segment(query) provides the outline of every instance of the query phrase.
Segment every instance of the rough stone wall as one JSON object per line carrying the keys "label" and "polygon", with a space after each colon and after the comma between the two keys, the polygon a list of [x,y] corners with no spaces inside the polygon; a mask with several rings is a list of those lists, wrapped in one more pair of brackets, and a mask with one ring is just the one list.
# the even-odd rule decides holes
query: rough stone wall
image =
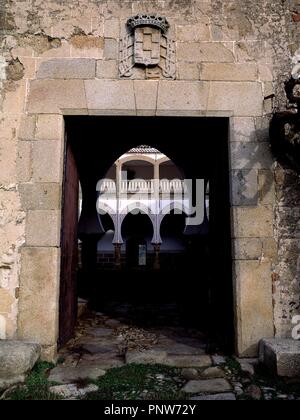
{"label": "rough stone wall", "polygon": [[[180,41],[178,57],[181,62],[178,69],[178,77],[184,79],[206,79],[207,73],[213,71],[214,67],[201,64],[201,57],[206,54],[205,62],[221,63],[230,63],[230,52],[234,54],[235,61],[241,64],[256,64],[260,79],[266,83],[266,96],[273,91],[268,83],[275,79],[276,105],[280,107],[285,101],[282,86],[290,72],[290,56],[298,49],[299,27],[299,0],[253,0],[239,2],[235,0],[135,0],[79,0],[69,1],[50,0],[46,1],[38,0],[17,1],[13,0],[1,0],[0,9],[0,33],[1,45],[4,52],[0,62],[0,79],[4,74],[5,60],[8,67],[8,72],[11,80],[17,81],[23,78],[33,79],[37,68],[46,58],[73,57],[115,61],[118,56],[118,39],[125,30],[125,23],[128,16],[140,12],[149,12],[154,11],[168,16],[172,30]],[[105,70],[111,79],[116,75],[116,63],[111,62],[100,66],[100,72]],[[239,80],[249,80],[249,69],[240,66],[241,75],[232,75],[231,78]],[[197,46],[200,42],[203,52],[201,56]],[[217,70],[230,72],[230,66]]]}
{"label": "rough stone wall", "polygon": [[[299,239],[300,207],[300,178],[298,174],[291,169],[276,162],[274,166],[275,192],[275,205],[274,209],[275,223],[275,236],[278,248],[278,256],[277,263],[274,268],[273,279],[273,291],[275,335],[279,337],[291,338],[291,331],[293,327],[292,321],[293,317],[300,314],[300,268],[299,259],[300,243]],[[300,43],[300,0],[291,0],[288,4],[289,7],[287,12],[292,18],[287,26],[287,38],[289,45],[289,49],[292,56],[299,49]],[[276,107],[283,110],[286,104],[282,88],[284,81],[289,78],[289,70],[288,61],[284,61],[285,51],[281,50],[282,54],[278,53],[278,61],[283,60],[278,64],[277,77],[275,80],[275,92],[279,100]]]}
{"label": "rough stone wall", "polygon": [[[15,337],[16,330],[18,305],[19,281],[20,259],[20,248],[23,244],[25,239],[24,214],[21,209],[20,204],[17,184],[16,167],[17,145],[17,129],[20,119],[20,112],[15,112],[14,106],[11,102],[16,95],[22,95],[18,79],[13,76],[11,63],[9,51],[5,46],[5,37],[7,26],[4,21],[6,2],[0,2],[0,43],[1,47],[0,52],[0,339]],[[3,101],[6,96],[7,100]]]}
{"label": "rough stone wall", "polygon": [[[24,259],[34,254],[42,267],[41,250],[35,249],[37,242],[41,247],[57,245],[57,232],[35,232],[32,222],[59,217],[60,191],[58,169],[53,162],[50,170],[52,177],[44,170],[45,160],[38,166],[32,166],[32,156],[39,156],[44,150],[56,157],[57,147],[53,140],[61,129],[61,120],[54,116],[36,115],[31,105],[32,115],[24,115],[30,83],[33,79],[118,79],[118,40],[124,32],[127,18],[138,12],[154,12],[166,15],[171,25],[171,32],[177,41],[177,79],[184,81],[203,81],[210,86],[209,105],[213,108],[220,102],[220,111],[229,109],[235,99],[238,117],[233,118],[231,151],[232,167],[232,202],[235,221],[234,232],[234,253],[239,275],[246,280],[252,276],[267,278],[272,268],[274,285],[275,328],[278,335],[288,335],[291,327],[290,320],[293,313],[299,312],[299,272],[297,252],[299,246],[298,217],[300,196],[297,177],[291,172],[276,166],[276,203],[274,199],[273,175],[268,147],[268,125],[272,111],[285,108],[286,102],[283,90],[283,81],[289,77],[291,66],[291,56],[299,46],[300,18],[300,0],[251,0],[247,1],[195,0],[119,0],[0,0],[0,229],[0,338],[14,337],[17,330],[16,318],[17,314],[21,250],[25,241],[30,248],[22,252]],[[239,103],[236,99],[253,88],[253,98],[256,91],[256,81],[263,87],[264,110],[257,114],[255,98],[246,101],[249,110],[243,108],[243,98]],[[34,275],[34,267],[24,263],[27,278]],[[275,226],[270,225],[275,211]],[[25,210],[30,212],[25,224]],[[253,226],[253,217],[259,221]],[[32,179],[39,182],[33,187]],[[234,89],[235,98],[230,98]],[[45,252],[44,258],[51,257]]]}
{"label": "rough stone wall", "polygon": [[274,272],[273,283],[275,322],[276,336],[283,337],[291,338],[292,320],[293,317],[300,314],[300,214],[300,176],[292,170],[277,164],[275,169],[276,193],[275,222],[278,245],[278,263]]}

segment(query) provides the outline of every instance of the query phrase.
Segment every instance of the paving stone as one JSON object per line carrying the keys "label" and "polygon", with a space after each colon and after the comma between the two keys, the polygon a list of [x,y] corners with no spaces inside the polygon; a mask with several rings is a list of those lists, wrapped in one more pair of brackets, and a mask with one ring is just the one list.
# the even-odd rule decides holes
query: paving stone
{"label": "paving stone", "polygon": [[253,376],[255,373],[254,367],[250,364],[245,362],[243,362],[240,364],[242,372],[246,374],[250,374],[248,375]]}
{"label": "paving stone", "polygon": [[162,344],[160,340],[157,346],[155,346],[155,350],[160,350],[165,351],[173,355],[205,355],[205,351],[204,349],[200,347],[200,343],[198,343],[198,347],[174,342],[175,341],[163,343]]}
{"label": "paving stone", "polygon": [[226,358],[224,356],[215,355],[211,356],[212,358],[213,364],[218,366],[219,365],[226,364]]}
{"label": "paving stone", "polygon": [[98,366],[81,366],[75,367],[69,367],[59,366],[51,370],[48,380],[51,382],[61,383],[65,384],[72,383],[85,379],[97,379],[100,377],[104,376],[106,372]]}
{"label": "paving stone", "polygon": [[261,400],[262,396],[262,392],[260,388],[258,386],[251,384],[253,385],[248,386],[246,390],[245,394],[254,400]]}
{"label": "paving stone", "polygon": [[166,364],[167,358],[167,352],[163,351],[147,350],[145,351],[128,351],[126,354],[126,363],[129,364]]}
{"label": "paving stone", "polygon": [[198,380],[194,380],[190,381],[183,387],[182,391],[189,394],[206,393],[218,393],[232,391],[232,387],[228,381],[224,379],[219,379]]}
{"label": "paving stone", "polygon": [[212,378],[223,378],[225,377],[225,373],[221,368],[217,367],[211,367],[204,370],[201,375],[202,378],[207,378],[205,379]]}
{"label": "paving stone", "polygon": [[244,391],[243,392],[243,388],[241,384],[235,384],[234,387],[234,391],[238,396],[243,395]]}
{"label": "paving stone", "polygon": [[194,368],[183,368],[181,372],[182,377],[187,380],[192,380],[199,379],[199,377],[200,375],[198,370]]}
{"label": "paving stone", "polygon": [[197,355],[171,355],[169,354],[167,358],[166,363],[169,367],[170,366],[181,368],[185,367],[187,368],[191,367],[192,368],[199,368],[208,367],[212,365],[212,362],[210,357],[209,356]]}
{"label": "paving stone", "polygon": [[92,328],[87,331],[87,334],[91,334],[92,336],[101,338],[104,337],[108,337],[113,335],[114,331],[108,328]]}
{"label": "paving stone", "polygon": [[112,347],[113,346],[107,346],[99,344],[100,345],[94,344],[85,344],[87,345],[83,345],[82,348],[86,353],[94,355],[101,354],[115,354],[117,349]]}
{"label": "paving stone", "polygon": [[[203,351],[203,341],[188,336],[189,332],[183,329],[170,328],[166,329],[146,330],[141,329],[141,331],[158,337],[158,344],[150,345],[149,350],[127,350],[126,358],[130,363],[153,364],[163,364],[181,368],[181,375],[188,382],[182,390],[192,396],[191,400],[235,400],[237,396],[247,395],[252,399],[259,399],[263,396],[267,399],[291,399],[293,396],[287,394],[283,395],[263,389],[263,393],[258,388],[251,388],[251,380],[247,378],[238,379],[231,371],[232,377],[229,382],[225,377],[227,368],[219,366],[226,364],[226,357],[218,355],[209,356],[201,354],[192,354],[193,351]],[[86,320],[81,320],[77,336],[61,354],[65,359],[64,364],[58,368],[88,369],[94,373],[96,368],[104,371],[116,367],[125,366],[124,357],[120,355],[120,349],[125,342],[124,338],[120,341],[112,328],[103,327],[103,322],[107,321],[113,325],[119,325],[120,318],[107,317],[100,315],[102,319],[90,317]],[[76,393],[75,379],[69,377],[64,384],[70,384],[70,390],[62,388],[62,399],[75,399],[81,396]],[[259,363],[257,358],[246,358],[240,359],[236,357],[238,363],[248,365],[250,370]],[[121,320],[124,327],[119,332],[120,337],[122,332],[125,338],[129,336],[125,335],[132,332],[132,327],[127,326],[125,320]],[[164,379],[164,375],[154,375],[159,384]],[[140,396],[147,398],[146,390]],[[195,359],[197,364],[201,361],[201,366],[195,366]],[[193,366],[185,367],[191,362]],[[140,331],[136,327],[133,332]],[[203,367],[203,363],[209,365]],[[175,354],[171,353],[172,349]]]}
{"label": "paving stone", "polygon": [[105,324],[106,325],[111,328],[116,329],[121,327],[122,325],[123,324],[119,321],[115,319],[110,319],[106,321]]}
{"label": "paving stone", "polygon": [[98,337],[94,337],[90,336],[87,341],[87,337],[85,337],[76,341],[76,346],[79,352],[84,346],[90,345],[107,348],[108,347],[115,351],[117,350],[117,347],[120,342],[121,341],[116,338],[118,337],[102,337],[104,338]]}
{"label": "paving stone", "polygon": [[84,355],[81,360],[79,364],[79,367],[85,368],[84,367],[93,369],[95,367],[101,370],[106,370],[114,368],[123,366],[124,365],[124,361],[119,357],[115,355],[111,356],[112,355],[105,355],[98,354],[94,355]]}
{"label": "paving stone", "polygon": [[53,386],[49,388],[50,392],[65,399],[75,399],[81,397],[83,397],[90,393],[99,391],[98,390],[98,386],[91,384],[85,387],[79,387],[75,384],[69,384],[65,385]]}
{"label": "paving stone", "polygon": [[222,400],[231,401],[235,401],[236,399],[235,395],[232,393],[224,393],[222,394],[204,395],[202,395],[190,398],[190,400],[199,401],[204,400],[202,401],[217,400]]}
{"label": "paving stone", "polygon": [[71,367],[76,367],[78,364],[80,360],[81,356],[78,354],[73,354],[74,353],[65,356],[61,356],[62,360],[63,358],[63,364],[61,365]]}

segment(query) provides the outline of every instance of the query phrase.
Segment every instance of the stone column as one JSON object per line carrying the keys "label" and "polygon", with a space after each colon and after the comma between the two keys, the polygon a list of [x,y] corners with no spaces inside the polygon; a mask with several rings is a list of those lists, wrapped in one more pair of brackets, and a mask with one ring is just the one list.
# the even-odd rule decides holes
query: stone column
{"label": "stone column", "polygon": [[160,185],[159,186],[160,176],[160,167],[158,162],[157,161],[154,165],[154,188],[155,208],[155,212],[154,235],[155,241],[153,245],[154,245],[154,250],[155,254],[154,258],[154,262],[153,266],[154,270],[159,270],[160,268],[160,249],[161,243],[157,241],[159,241],[160,221],[159,215],[160,211],[160,189],[159,191]]}
{"label": "stone column", "polygon": [[121,226],[119,214],[120,210],[120,201],[119,203],[120,197],[121,188],[122,176],[122,164],[119,160],[116,163],[116,215],[115,230],[116,228],[115,236],[117,240],[114,244],[115,252],[115,266],[117,269],[121,269],[121,248],[122,244],[121,237]]}
{"label": "stone column", "polygon": [[120,215],[120,195],[121,191],[122,173],[122,163],[119,161],[117,161],[116,166],[116,224],[115,224],[117,243],[122,242],[120,241],[121,237],[121,227],[119,213]]}
{"label": "stone column", "polygon": [[155,180],[159,180],[160,178],[160,166],[158,162],[155,162],[154,167],[154,178]]}
{"label": "stone column", "polygon": [[160,226],[159,225],[159,218],[158,216],[160,212],[160,189],[159,191],[160,185],[159,186],[160,176],[160,169],[159,164],[157,161],[154,166],[154,189],[155,209],[155,217],[154,230],[154,234],[155,244],[157,244],[159,235],[158,236]]}
{"label": "stone column", "polygon": [[161,244],[154,244],[154,252],[155,252],[153,268],[155,270],[159,270],[160,268],[160,248]]}

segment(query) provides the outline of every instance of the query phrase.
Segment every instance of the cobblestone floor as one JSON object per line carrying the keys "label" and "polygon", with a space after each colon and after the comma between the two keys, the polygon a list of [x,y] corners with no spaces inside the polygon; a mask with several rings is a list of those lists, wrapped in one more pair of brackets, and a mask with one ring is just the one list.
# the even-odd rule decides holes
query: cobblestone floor
{"label": "cobblestone floor", "polygon": [[[288,383],[269,377],[261,370],[257,359],[239,360],[233,357],[227,358],[221,355],[206,355],[206,340],[198,331],[177,326],[161,327],[160,325],[143,327],[135,325],[123,316],[128,309],[128,305],[113,316],[102,313],[89,312],[79,321],[75,337],[60,353],[60,364],[50,372],[48,381],[65,384],[61,386],[52,387],[51,391],[67,398],[74,396],[93,395],[101,398],[101,382],[107,386],[107,374],[112,382],[110,397],[118,399],[155,399],[159,394],[176,399],[209,400],[264,399],[269,400],[278,399],[287,400],[300,399],[300,386],[295,383]],[[128,382],[122,394],[122,376],[131,375],[136,366],[146,366],[147,372],[141,368],[142,375],[152,378],[152,382],[144,382],[141,390],[132,382],[132,392]],[[76,384],[88,379],[99,380],[93,388],[76,387]],[[139,371],[134,371],[134,375],[139,375]],[[168,388],[168,394],[163,393]],[[161,367],[166,366],[166,371]]]}

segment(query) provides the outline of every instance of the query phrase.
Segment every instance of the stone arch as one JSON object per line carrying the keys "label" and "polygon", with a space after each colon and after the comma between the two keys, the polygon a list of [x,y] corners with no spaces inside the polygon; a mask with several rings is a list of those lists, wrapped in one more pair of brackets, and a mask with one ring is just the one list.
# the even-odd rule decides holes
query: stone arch
{"label": "stone arch", "polygon": [[99,210],[104,212],[105,214],[109,214],[111,216],[116,213],[116,210],[114,209],[108,204],[100,200],[97,200],[97,209],[99,214]]}
{"label": "stone arch", "polygon": [[148,156],[140,155],[135,155],[131,156],[128,156],[123,158],[121,157],[118,159],[121,164],[123,165],[131,161],[144,161],[149,163],[152,165],[153,165],[157,162],[155,159]]}
{"label": "stone arch", "polygon": [[134,202],[132,203],[131,203],[127,206],[123,208],[120,214],[119,219],[120,226],[119,229],[121,239],[122,237],[122,225],[127,215],[131,213],[136,210],[140,210],[143,214],[147,215],[150,220],[152,224],[153,230],[153,237],[152,242],[155,240],[156,236],[156,217],[153,213],[151,208],[139,202]]}
{"label": "stone arch", "polygon": [[159,165],[160,165],[166,162],[170,161],[170,159],[166,156],[165,156],[161,158],[156,161]]}
{"label": "stone arch", "polygon": [[160,212],[161,221],[162,223],[163,218],[173,210],[177,210],[181,211],[187,215],[185,216],[188,216],[190,212],[190,207],[185,204],[184,201],[178,202],[180,201],[173,201],[173,202],[166,205],[162,208]]}
{"label": "stone arch", "polygon": [[99,216],[101,211],[104,214],[109,215],[113,222],[115,231],[116,231],[116,210],[114,209],[106,203],[102,201],[102,202],[99,200],[97,200],[97,211]]}
{"label": "stone arch", "polygon": [[135,210],[140,210],[144,213],[148,215],[151,215],[150,218],[153,214],[151,207],[148,206],[140,202],[130,202],[126,207],[122,208],[120,214],[123,215],[125,214],[126,215],[129,213],[134,211]]}

